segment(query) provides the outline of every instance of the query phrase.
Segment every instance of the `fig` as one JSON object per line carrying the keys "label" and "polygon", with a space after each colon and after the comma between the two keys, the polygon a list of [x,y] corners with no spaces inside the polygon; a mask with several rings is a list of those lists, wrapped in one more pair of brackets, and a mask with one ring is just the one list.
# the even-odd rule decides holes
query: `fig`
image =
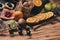
{"label": "fig", "polygon": [[3,9],[3,10],[0,17],[3,19],[14,19],[14,10]]}
{"label": "fig", "polygon": [[25,20],[22,18],[21,17],[18,21],[19,24],[21,24],[25,23]]}

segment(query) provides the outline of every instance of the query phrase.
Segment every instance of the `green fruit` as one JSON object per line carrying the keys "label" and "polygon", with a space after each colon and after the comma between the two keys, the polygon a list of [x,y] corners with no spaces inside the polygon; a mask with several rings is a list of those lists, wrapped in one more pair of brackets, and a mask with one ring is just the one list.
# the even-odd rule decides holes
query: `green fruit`
{"label": "green fruit", "polygon": [[52,4],[52,9],[54,9],[58,6],[56,4]]}
{"label": "green fruit", "polygon": [[47,3],[45,6],[45,10],[49,11],[53,8],[51,8],[51,3]]}

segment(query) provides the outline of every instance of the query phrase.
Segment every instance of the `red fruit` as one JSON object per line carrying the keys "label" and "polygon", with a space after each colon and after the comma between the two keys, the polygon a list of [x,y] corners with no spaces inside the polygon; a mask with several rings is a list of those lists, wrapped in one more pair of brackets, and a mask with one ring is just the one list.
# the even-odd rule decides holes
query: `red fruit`
{"label": "red fruit", "polygon": [[1,14],[1,18],[6,19],[13,19],[14,17],[14,11],[13,10],[3,9],[2,13]]}

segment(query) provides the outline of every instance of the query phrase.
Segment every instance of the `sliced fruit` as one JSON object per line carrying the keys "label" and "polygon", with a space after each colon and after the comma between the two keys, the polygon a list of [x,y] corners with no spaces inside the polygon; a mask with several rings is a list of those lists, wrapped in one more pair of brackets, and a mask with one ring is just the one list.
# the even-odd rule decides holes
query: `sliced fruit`
{"label": "sliced fruit", "polygon": [[4,19],[14,19],[14,12],[16,11],[12,10],[4,9],[3,10],[0,17]]}
{"label": "sliced fruit", "polygon": [[52,17],[53,16],[53,12],[49,12],[44,15],[46,15],[46,19],[48,19]]}
{"label": "sliced fruit", "polygon": [[45,14],[44,13],[36,15],[39,17],[40,21],[45,20]]}
{"label": "sliced fruit", "polygon": [[31,23],[35,24],[40,22],[41,21],[46,20],[52,17],[53,16],[53,12],[48,12],[46,13],[41,13],[29,18],[26,20],[27,23]]}
{"label": "sliced fruit", "polygon": [[12,15],[12,13],[8,12],[6,12],[5,17],[10,18]]}
{"label": "sliced fruit", "polygon": [[49,16],[49,18],[53,16],[55,14],[52,12],[48,12]]}
{"label": "sliced fruit", "polygon": [[33,0],[34,5],[37,6],[41,6],[42,5],[42,1],[40,0]]}
{"label": "sliced fruit", "polygon": [[27,19],[26,22],[29,23],[35,23],[36,22],[36,18],[31,17]]}
{"label": "sliced fruit", "polygon": [[32,17],[36,18],[40,20],[38,16],[37,15]]}
{"label": "sliced fruit", "polygon": [[38,16],[35,16],[32,18],[36,18],[36,23],[39,23],[40,20]]}

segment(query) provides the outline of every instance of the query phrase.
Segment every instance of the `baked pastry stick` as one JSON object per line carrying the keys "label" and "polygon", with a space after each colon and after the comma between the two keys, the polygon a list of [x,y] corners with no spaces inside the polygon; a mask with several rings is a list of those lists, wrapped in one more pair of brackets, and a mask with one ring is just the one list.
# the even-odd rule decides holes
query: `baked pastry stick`
{"label": "baked pastry stick", "polygon": [[33,1],[25,1],[24,4],[22,0],[18,2],[15,10],[22,10],[23,14],[24,14],[24,18],[30,17],[30,12],[31,10],[34,6],[32,2]]}
{"label": "baked pastry stick", "polygon": [[22,10],[22,5],[23,7],[22,2],[21,0],[16,4],[16,6],[15,10],[18,11],[18,10]]}

